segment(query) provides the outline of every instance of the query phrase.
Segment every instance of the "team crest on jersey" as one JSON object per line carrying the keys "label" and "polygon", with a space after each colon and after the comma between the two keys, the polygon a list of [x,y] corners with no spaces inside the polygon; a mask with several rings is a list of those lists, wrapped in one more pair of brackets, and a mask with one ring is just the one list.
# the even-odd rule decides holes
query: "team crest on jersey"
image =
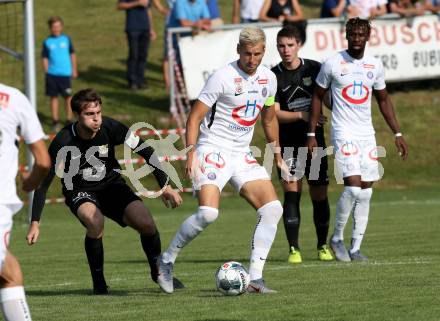
{"label": "team crest on jersey", "polygon": [[265,97],[267,96],[267,87],[264,87],[262,90],[262,96]]}
{"label": "team crest on jersey", "polygon": [[373,72],[369,71],[368,70],[367,77],[370,79],[372,79],[374,75],[373,76]]}
{"label": "team crest on jersey", "polygon": [[242,78],[234,78],[235,88],[235,93],[236,95],[239,94],[243,93]]}
{"label": "team crest on jersey", "polygon": [[106,144],[104,145],[98,146],[98,149],[100,156],[107,156],[108,154],[108,144]]}
{"label": "team crest on jersey", "polygon": [[312,80],[311,77],[307,77],[303,78],[303,84],[306,86],[310,86],[312,84]]}
{"label": "team crest on jersey", "polygon": [[9,94],[0,92],[0,108],[6,108],[8,107],[9,99],[10,98]]}

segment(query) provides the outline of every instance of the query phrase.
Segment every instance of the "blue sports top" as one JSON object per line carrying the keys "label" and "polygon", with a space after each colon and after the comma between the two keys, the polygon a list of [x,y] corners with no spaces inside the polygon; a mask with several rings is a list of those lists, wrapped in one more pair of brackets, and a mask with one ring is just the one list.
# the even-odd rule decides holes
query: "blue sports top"
{"label": "blue sports top", "polygon": [[48,74],[55,76],[65,76],[69,77],[72,76],[72,66],[70,54],[74,53],[74,48],[70,38],[66,34],[62,34],[59,36],[54,36],[52,35],[45,39],[43,43],[42,56],[43,58],[47,58],[49,62],[48,70]]}

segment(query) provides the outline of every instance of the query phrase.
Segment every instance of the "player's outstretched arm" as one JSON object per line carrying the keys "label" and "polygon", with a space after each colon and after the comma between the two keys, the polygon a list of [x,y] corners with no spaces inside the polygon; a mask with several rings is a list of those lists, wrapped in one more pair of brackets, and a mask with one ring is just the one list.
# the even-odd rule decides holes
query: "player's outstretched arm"
{"label": "player's outstretched arm", "polygon": [[161,196],[164,203],[166,207],[170,207],[174,209],[182,204],[182,199],[179,193],[173,189],[170,185],[167,185],[164,190]]}
{"label": "player's outstretched arm", "polygon": [[395,135],[395,144],[397,148],[398,152],[402,159],[406,159],[408,155],[408,147],[405,140],[402,135],[400,131],[400,127],[396,117],[393,105],[386,89],[376,90],[375,89],[374,93],[378,103],[381,112],[384,118],[388,125]]}
{"label": "player's outstretched arm", "polygon": [[55,175],[55,166],[53,163],[49,172],[40,187],[36,189],[34,194],[32,206],[32,211],[31,220],[28,232],[26,239],[29,245],[33,245],[38,241],[39,235],[39,223],[45,203],[46,199],[46,194],[49,187]]}

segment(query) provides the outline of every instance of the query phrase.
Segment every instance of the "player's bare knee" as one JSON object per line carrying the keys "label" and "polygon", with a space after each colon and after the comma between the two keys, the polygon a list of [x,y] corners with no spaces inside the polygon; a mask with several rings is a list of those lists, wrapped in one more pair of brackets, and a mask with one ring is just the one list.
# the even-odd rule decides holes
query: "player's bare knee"
{"label": "player's bare knee", "polygon": [[206,206],[199,206],[198,211],[196,215],[197,220],[201,226],[205,227],[212,223],[217,219],[218,215],[218,209],[212,207]]}
{"label": "player's bare knee", "polygon": [[1,271],[1,288],[6,287],[19,286],[23,285],[23,277],[20,266],[17,260],[13,255],[8,252],[3,263]]}

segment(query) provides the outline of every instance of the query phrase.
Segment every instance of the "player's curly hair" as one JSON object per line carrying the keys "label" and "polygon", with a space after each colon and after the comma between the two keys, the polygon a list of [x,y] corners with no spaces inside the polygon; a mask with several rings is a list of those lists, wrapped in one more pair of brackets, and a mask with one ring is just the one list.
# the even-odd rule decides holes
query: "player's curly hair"
{"label": "player's curly hair", "polygon": [[349,34],[351,33],[353,29],[362,28],[366,30],[368,35],[370,34],[371,30],[371,24],[369,20],[358,18],[360,17],[355,17],[357,18],[352,18],[347,21],[346,26],[346,33]]}
{"label": "player's curly hair", "polygon": [[239,36],[239,43],[240,45],[244,45],[249,44],[254,45],[258,43],[264,43],[264,45],[266,41],[266,37],[264,32],[261,28],[253,27],[247,27],[243,29],[242,29]]}
{"label": "player's curly hair", "polygon": [[102,101],[101,97],[96,90],[95,90],[91,88],[87,88],[79,91],[74,95],[73,96],[71,100],[71,107],[72,111],[78,114],[80,114],[83,109],[89,104],[92,103],[96,103],[100,105],[102,105]]}

